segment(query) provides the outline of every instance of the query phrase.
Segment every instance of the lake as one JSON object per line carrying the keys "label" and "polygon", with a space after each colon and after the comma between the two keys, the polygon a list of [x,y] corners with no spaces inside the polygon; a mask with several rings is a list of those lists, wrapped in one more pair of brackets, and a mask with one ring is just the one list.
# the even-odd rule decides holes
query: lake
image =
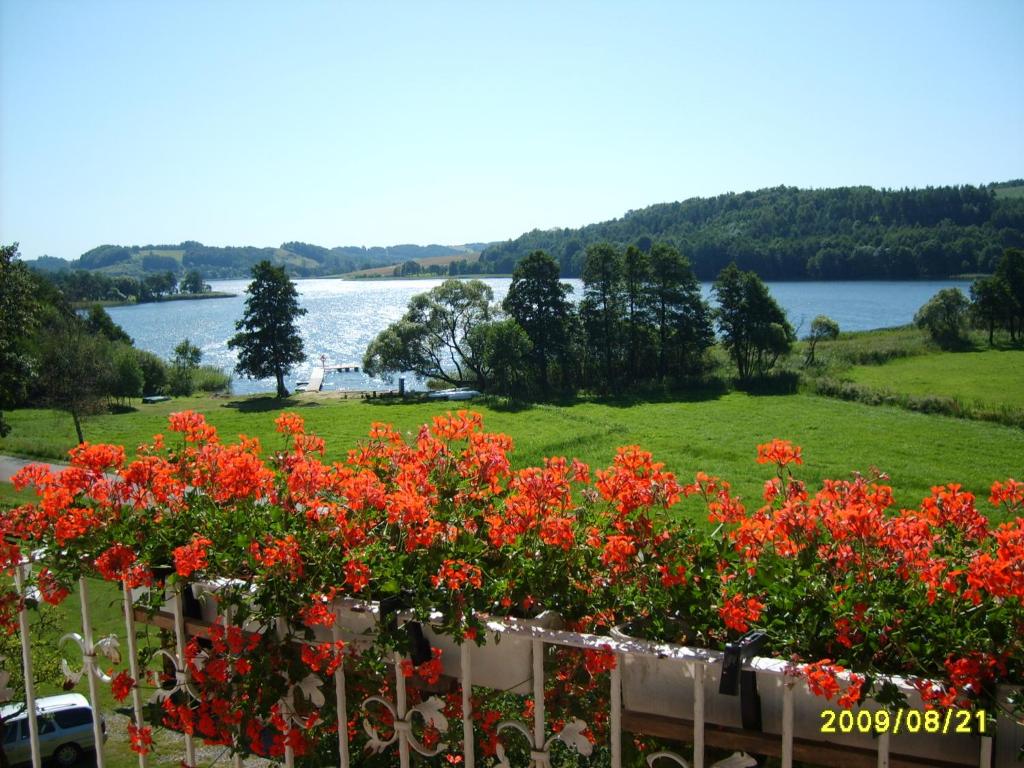
{"label": "lake", "polygon": [[[439,279],[405,280],[371,280],[305,279],[296,281],[302,306],[309,312],[298,321],[309,363],[297,366],[286,380],[290,388],[307,379],[309,368],[325,355],[330,364],[359,363],[371,339],[402,315],[410,298],[441,283]],[[800,336],[806,334],[815,315],[825,314],[837,321],[843,331],[873,329],[908,324],[919,307],[943,287],[958,287],[967,293],[968,281],[931,281],[909,282],[870,281],[866,282],[768,282],[771,293],[782,306]],[[238,294],[233,298],[151,303],[107,309],[110,315],[134,340],[136,345],[169,359],[175,346],[186,336],[203,351],[202,362],[233,371],[235,356],[225,343],[235,332],[235,322],[242,317],[247,280],[211,281],[212,289]],[[324,389],[353,390],[390,388],[396,384],[355,373],[331,373],[325,378]],[[232,390],[239,394],[274,390],[272,379],[257,381],[235,378]],[[511,278],[486,278],[499,302],[507,293]],[[577,301],[583,291],[580,280],[568,280]],[[706,298],[711,299],[710,282],[701,285]],[[409,380],[408,385],[415,388],[417,383]]]}

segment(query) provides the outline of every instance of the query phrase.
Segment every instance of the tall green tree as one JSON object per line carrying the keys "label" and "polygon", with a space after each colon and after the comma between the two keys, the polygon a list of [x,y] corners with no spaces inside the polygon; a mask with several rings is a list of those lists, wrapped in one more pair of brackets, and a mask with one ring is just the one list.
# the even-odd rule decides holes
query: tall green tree
{"label": "tall green tree", "polygon": [[606,387],[616,388],[618,380],[618,362],[621,346],[623,307],[623,256],[612,244],[600,243],[587,247],[583,270],[584,295],[580,305],[580,314],[586,333],[589,356],[602,360],[601,376]]}
{"label": "tall green tree", "polygon": [[623,283],[624,321],[626,332],[626,351],[628,370],[636,376],[643,370],[641,363],[645,353],[650,347],[651,328],[650,317],[648,310],[649,304],[646,298],[651,276],[649,253],[634,244],[626,248],[623,260]]}
{"label": "tall green tree", "polygon": [[194,374],[200,363],[202,356],[201,350],[186,338],[177,345],[174,349],[171,363],[170,388],[172,394],[182,396],[190,396],[194,391]]}
{"label": "tall green tree", "polygon": [[49,307],[47,316],[40,329],[38,339],[41,399],[56,409],[66,411],[72,418],[79,443],[84,442],[83,423],[85,418],[103,410],[111,390],[111,383],[116,377],[113,367],[113,344],[100,334],[92,334],[77,316],[65,314]]}
{"label": "tall green tree", "polygon": [[995,278],[1003,285],[1008,298],[1008,329],[1012,339],[1016,340],[1019,334],[1024,333],[1024,250],[1011,248],[1006,250],[1000,259],[995,272]]}
{"label": "tall green tree", "polygon": [[702,367],[705,351],[715,342],[710,309],[701,294],[699,284],[687,259],[672,245],[657,242],[650,248],[650,277],[646,300],[657,337],[658,357],[658,374],[661,379],[671,374],[684,375],[698,372]]}
{"label": "tall green tree", "polygon": [[136,350],[128,344],[117,343],[112,345],[112,378],[107,387],[109,396],[123,402],[143,395],[145,376]]}
{"label": "tall green tree", "polygon": [[9,433],[10,427],[3,417],[2,410],[12,408],[25,396],[32,372],[31,357],[24,343],[37,321],[37,305],[33,293],[33,278],[27,267],[18,258],[18,243],[7,246],[0,246],[0,437]]}
{"label": "tall green tree", "polygon": [[237,334],[228,341],[229,348],[238,350],[237,373],[252,378],[267,378],[273,376],[276,380],[276,394],[279,399],[289,395],[284,383],[284,377],[291,367],[305,359],[303,343],[296,325],[297,319],[306,314],[306,310],[299,306],[297,289],[282,267],[276,267],[264,259],[252,268],[253,281],[249,284],[243,317],[236,324]]}
{"label": "tall green tree", "polygon": [[470,333],[474,328],[490,321],[493,290],[480,280],[463,281],[451,279],[427,292],[413,296],[404,315],[375,337],[368,347],[363,360],[364,371],[371,376],[410,372],[424,378],[433,378],[458,386],[469,384],[485,390],[488,380],[483,358],[483,337]]}
{"label": "tall green tree", "polygon": [[1006,283],[993,276],[976,279],[970,287],[971,299],[970,311],[974,321],[978,326],[986,328],[988,332],[988,342],[991,347],[994,342],[994,332],[997,327],[1008,326],[1012,307],[1012,299]]}
{"label": "tall green tree", "polygon": [[771,296],[765,284],[755,273],[741,270],[732,262],[719,275],[712,288],[719,304],[715,315],[722,342],[734,360],[740,381],[746,381],[766,375],[782,355],[789,352],[795,339],[795,333],[784,312]]}
{"label": "tall green tree", "polygon": [[525,330],[512,317],[504,320],[484,323],[475,327],[469,332],[475,348],[482,350],[482,360],[488,387],[508,397],[517,397],[522,395],[529,378],[527,371],[527,362],[531,353],[532,344]]}
{"label": "tall green tree", "polygon": [[516,265],[509,290],[503,302],[503,310],[518,323],[528,336],[532,347],[530,358],[541,392],[546,394],[549,390],[549,371],[553,361],[564,357],[568,349],[568,323],[573,309],[568,297],[572,289],[559,281],[559,266],[553,258],[543,251],[534,251]]}

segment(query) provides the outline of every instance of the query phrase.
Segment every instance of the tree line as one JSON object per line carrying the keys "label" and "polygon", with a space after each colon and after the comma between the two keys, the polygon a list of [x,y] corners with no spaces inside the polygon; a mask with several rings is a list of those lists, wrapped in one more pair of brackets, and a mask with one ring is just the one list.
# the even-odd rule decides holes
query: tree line
{"label": "tree line", "polygon": [[1000,194],[1001,184],[978,187],[968,185],[892,190],[858,187],[812,190],[784,187],[655,205],[627,213],[621,218],[573,229],[536,230],[484,249],[478,269],[491,273],[510,273],[519,260],[540,249],[557,259],[562,277],[581,277],[589,246],[603,242],[649,246],[654,241],[668,242],[689,256],[698,279],[710,280],[731,262],[766,279],[893,279],[944,278],[959,274],[991,273],[1005,248],[1024,248],[1024,197]]}
{"label": "tree line", "polygon": [[41,272],[42,276],[49,281],[72,303],[107,302],[141,303],[157,301],[175,294],[198,294],[207,293],[211,290],[199,270],[188,270],[179,278],[171,271],[158,272],[139,278],[127,276],[114,276],[83,270],[65,270],[56,272]]}
{"label": "tree line", "polygon": [[993,347],[995,331],[1002,330],[1008,334],[1012,344],[1024,339],[1024,249],[1007,249],[1001,257],[993,275],[975,280],[970,287],[970,299],[957,288],[942,289],[918,310],[914,319],[915,324],[928,331],[936,342],[945,347],[956,347],[965,344],[967,327],[972,324],[987,331],[989,345]]}
{"label": "tree line", "polygon": [[168,361],[151,352],[135,348],[129,335],[97,304],[86,310],[76,310],[72,305],[79,294],[66,295],[56,282],[35,272],[18,259],[17,245],[0,246],[0,436],[8,434],[9,428],[2,411],[29,404],[46,404],[71,415],[79,442],[83,441],[83,420],[90,415],[145,395],[173,394],[186,395],[197,389],[213,391],[228,388],[230,378],[214,366],[200,366],[201,352],[186,338],[175,348],[173,357]]}
{"label": "tree line", "polygon": [[370,376],[410,372],[427,379],[525,398],[548,397],[582,390],[619,393],[647,386],[683,386],[701,379],[712,367],[709,351],[714,344],[716,327],[742,381],[765,376],[796,341],[794,330],[758,275],[729,264],[718,276],[713,289],[717,303],[714,309],[703,299],[691,263],[669,243],[636,244],[623,248],[605,242],[587,247],[582,270],[583,294],[577,305],[570,300],[571,288],[560,281],[559,263],[544,251],[534,251],[515,266],[509,292],[500,306],[493,302],[493,291],[481,281],[448,280],[432,290],[412,298],[403,317],[380,333],[369,345],[362,364]]}

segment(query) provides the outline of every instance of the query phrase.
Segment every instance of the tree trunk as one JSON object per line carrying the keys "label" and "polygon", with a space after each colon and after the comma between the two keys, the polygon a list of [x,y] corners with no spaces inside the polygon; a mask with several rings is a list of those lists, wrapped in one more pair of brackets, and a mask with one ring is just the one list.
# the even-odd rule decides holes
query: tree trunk
{"label": "tree trunk", "polygon": [[78,444],[85,442],[84,438],[80,419],[77,411],[72,409],[71,413],[73,420],[78,440]]}
{"label": "tree trunk", "polygon": [[280,368],[276,370],[277,391],[276,398],[281,399],[288,397],[289,393],[284,384],[283,377],[283,372]]}

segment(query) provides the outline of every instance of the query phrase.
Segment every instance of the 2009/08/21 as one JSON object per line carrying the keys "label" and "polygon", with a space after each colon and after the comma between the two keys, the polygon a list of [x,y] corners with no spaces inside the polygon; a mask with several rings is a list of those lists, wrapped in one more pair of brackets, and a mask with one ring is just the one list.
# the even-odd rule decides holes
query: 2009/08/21
{"label": "2009/08/21", "polygon": [[821,712],[821,733],[891,733],[895,735],[901,732],[911,733],[946,734],[950,733],[963,734],[985,734],[987,715],[986,710],[930,710],[923,712],[917,710],[899,709],[894,713],[884,710],[875,711],[861,710],[855,714],[849,710],[825,710]]}

